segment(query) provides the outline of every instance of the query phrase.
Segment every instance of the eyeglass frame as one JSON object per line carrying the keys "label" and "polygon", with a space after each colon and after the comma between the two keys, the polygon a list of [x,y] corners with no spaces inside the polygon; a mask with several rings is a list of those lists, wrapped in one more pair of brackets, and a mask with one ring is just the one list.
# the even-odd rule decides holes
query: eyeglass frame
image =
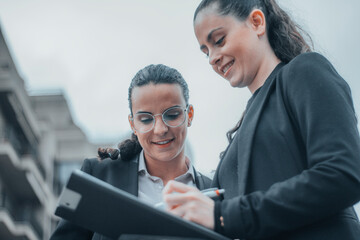
{"label": "eyeglass frame", "polygon": [[[164,124],[168,127],[172,128],[176,128],[181,126],[185,123],[186,119],[186,113],[188,112],[189,108],[192,105],[188,104],[185,108],[183,108],[180,106],[174,106],[169,108],[165,110],[161,113],[156,114],[146,113],[153,117],[152,126],[149,130],[144,132],[136,129],[135,127],[134,118],[134,117],[137,113],[133,116],[131,113],[129,116],[129,120],[131,120],[132,124],[131,124],[133,128],[141,133],[147,133],[154,129],[156,121],[156,116],[161,115],[161,119]],[[164,119],[164,113],[174,108],[178,108],[182,109],[185,114],[185,115],[184,119],[182,123],[176,126],[172,126],[168,125]]]}

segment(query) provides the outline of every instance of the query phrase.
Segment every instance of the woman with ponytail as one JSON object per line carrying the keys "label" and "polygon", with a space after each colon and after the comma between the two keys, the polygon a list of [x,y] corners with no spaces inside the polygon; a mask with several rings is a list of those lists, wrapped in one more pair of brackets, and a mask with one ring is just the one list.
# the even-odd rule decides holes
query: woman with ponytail
{"label": "woman with ponytail", "polygon": [[[189,92],[187,84],[180,73],[174,69],[161,64],[157,65],[150,65],[140,70],[132,80],[129,88],[128,95],[130,114],[128,118],[133,133],[131,137],[119,144],[119,149],[99,149],[99,158],[85,159],[82,170],[96,177],[136,196],[149,204],[153,205],[162,201],[161,191],[168,181],[174,180],[199,189],[204,189],[210,186],[211,180],[195,170],[188,156],[185,155],[185,141],[187,134],[187,130],[193,120],[194,112],[193,106],[189,102]],[[109,239],[105,237],[64,220],[62,219],[50,240],[63,239]]]}
{"label": "woman with ponytail", "polygon": [[[227,148],[221,155],[221,159],[213,180],[213,186],[225,189],[224,199],[215,202],[204,196],[196,189],[176,182],[170,181],[164,190],[164,199],[167,204],[169,212],[205,226],[229,237],[239,239],[303,239],[326,240],[344,239],[351,240],[360,239],[360,227],[358,218],[352,206],[360,200],[360,143],[356,116],[349,87],[327,59],[319,54],[312,52],[311,45],[307,44],[308,38],[274,0],[203,0],[196,10],[194,17],[194,30],[202,52],[207,55],[213,70],[228,81],[232,87],[247,87],[252,93],[242,118],[234,128],[228,132],[229,144]],[[174,191],[185,194],[170,194]]]}

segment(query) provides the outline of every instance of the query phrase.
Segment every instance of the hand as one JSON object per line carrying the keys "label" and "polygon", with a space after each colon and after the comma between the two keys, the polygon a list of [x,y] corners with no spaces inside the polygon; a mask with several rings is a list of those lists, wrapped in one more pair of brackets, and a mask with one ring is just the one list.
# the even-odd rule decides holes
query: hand
{"label": "hand", "polygon": [[[210,229],[214,230],[214,207],[215,203],[212,199],[202,194],[197,188],[189,186],[179,182],[172,180],[168,182],[163,191],[163,199],[167,206],[167,211],[171,213],[181,217],[187,220],[200,224]],[[180,194],[172,194],[175,192]]]}

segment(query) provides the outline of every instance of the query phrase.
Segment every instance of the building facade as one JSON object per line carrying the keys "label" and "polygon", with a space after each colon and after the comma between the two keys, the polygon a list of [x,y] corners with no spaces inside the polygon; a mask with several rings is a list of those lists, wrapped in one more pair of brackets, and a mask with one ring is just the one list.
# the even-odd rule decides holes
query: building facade
{"label": "building facade", "polygon": [[72,169],[80,167],[85,157],[95,156],[98,146],[109,146],[109,144],[101,143],[97,145],[90,143],[81,129],[73,121],[68,103],[62,93],[33,96],[29,96],[26,90],[24,82],[17,70],[0,28],[0,239],[13,239],[44,240],[49,238],[59,219],[54,214],[58,196]]}

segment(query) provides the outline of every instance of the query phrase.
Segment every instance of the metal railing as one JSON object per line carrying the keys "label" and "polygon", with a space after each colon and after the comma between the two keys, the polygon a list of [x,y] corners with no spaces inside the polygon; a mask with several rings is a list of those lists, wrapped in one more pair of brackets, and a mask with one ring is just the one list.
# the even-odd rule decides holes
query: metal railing
{"label": "metal railing", "polygon": [[36,212],[32,209],[36,209],[30,203],[24,202],[20,202],[16,199],[12,198],[3,188],[0,192],[0,211],[6,211],[10,216],[15,223],[25,223],[29,225],[40,238],[41,239],[42,239],[43,233],[43,229],[41,224],[36,218]]}
{"label": "metal railing", "polygon": [[22,135],[15,127],[10,124],[6,123],[4,129],[1,129],[2,134],[0,136],[0,141],[7,142],[11,144],[20,160],[22,156],[27,155],[31,157],[38,169],[44,179],[46,174],[42,163],[40,162],[38,153],[36,148],[27,142],[24,138],[25,137],[19,137]]}

